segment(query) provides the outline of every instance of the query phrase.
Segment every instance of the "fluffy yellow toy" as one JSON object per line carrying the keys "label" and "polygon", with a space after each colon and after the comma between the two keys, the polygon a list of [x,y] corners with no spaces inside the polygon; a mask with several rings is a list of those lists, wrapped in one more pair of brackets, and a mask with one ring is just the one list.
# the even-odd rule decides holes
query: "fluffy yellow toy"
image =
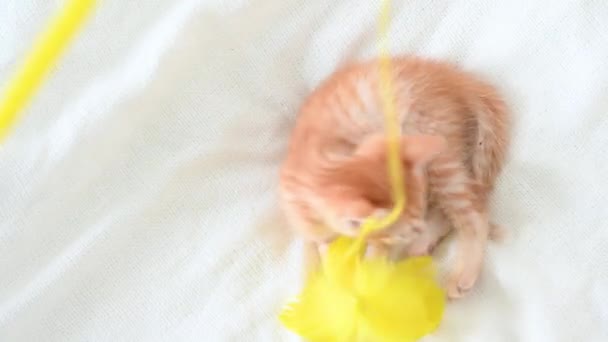
{"label": "fluffy yellow toy", "polygon": [[364,258],[365,238],[369,233],[388,226],[395,222],[405,207],[404,182],[399,157],[399,126],[396,119],[390,75],[391,67],[386,38],[389,19],[389,0],[384,0],[380,20],[381,61],[380,65],[381,87],[388,138],[388,164],[395,205],[389,216],[381,221],[370,219],[363,224],[360,235],[357,239],[341,238],[332,243],[324,257],[320,271],[311,275],[306,284],[301,295],[286,306],[279,318],[286,327],[310,341],[331,342],[404,342],[415,341],[435,330],[441,321],[445,305],[445,294],[437,282],[431,257],[418,257],[392,263],[384,258]]}
{"label": "fluffy yellow toy", "polygon": [[310,277],[301,295],[284,309],[280,316],[281,322],[289,329],[310,341],[337,342],[357,341],[398,342],[415,341],[436,329],[441,321],[445,304],[444,293],[437,283],[431,257],[418,257],[394,263],[382,258],[362,258],[365,246],[361,239],[341,238],[331,244],[323,262],[322,270]]}

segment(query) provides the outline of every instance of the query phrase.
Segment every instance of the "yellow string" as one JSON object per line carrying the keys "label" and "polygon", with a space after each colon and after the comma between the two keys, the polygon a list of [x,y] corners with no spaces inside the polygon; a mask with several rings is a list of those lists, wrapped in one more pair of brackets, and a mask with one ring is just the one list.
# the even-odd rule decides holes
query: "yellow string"
{"label": "yellow string", "polygon": [[392,69],[390,51],[388,41],[388,32],[390,21],[391,0],[383,0],[379,17],[379,47],[380,51],[379,62],[380,90],[383,109],[385,116],[385,126],[388,144],[387,148],[388,156],[387,160],[388,172],[391,187],[394,206],[389,214],[381,220],[371,218],[363,225],[361,234],[358,240],[360,242],[370,233],[387,227],[393,224],[399,217],[403,211],[406,204],[405,185],[399,149],[400,131],[397,114],[396,110],[392,76]]}
{"label": "yellow string", "polygon": [[0,143],[4,140],[12,126],[16,123],[19,114],[26,106],[39,86],[55,64],[61,54],[66,48],[95,6],[97,2],[96,0],[68,0],[64,8],[50,23],[48,27],[38,39],[22,66],[8,84],[0,101]]}
{"label": "yellow string", "polygon": [[381,98],[385,115],[385,126],[388,144],[387,149],[388,155],[387,164],[394,205],[389,215],[380,220],[372,218],[366,220],[358,237],[354,240],[344,237],[339,238],[331,244],[323,261],[322,271],[311,274],[300,297],[288,305],[280,315],[281,322],[288,328],[307,339],[329,341],[414,341],[436,329],[441,321],[445,304],[443,292],[436,282],[431,257],[419,257],[393,263],[384,258],[372,259],[362,258],[366,236],[371,232],[384,228],[394,223],[404,210],[406,203],[405,185],[400,154],[400,130],[395,103],[391,62],[388,45],[387,33],[390,20],[390,0],[382,0],[379,24],[380,51],[379,68]]}

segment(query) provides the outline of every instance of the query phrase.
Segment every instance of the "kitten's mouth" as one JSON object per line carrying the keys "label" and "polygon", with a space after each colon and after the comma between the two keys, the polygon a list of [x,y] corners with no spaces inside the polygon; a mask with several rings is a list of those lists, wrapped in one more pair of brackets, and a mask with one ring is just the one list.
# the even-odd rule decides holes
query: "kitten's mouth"
{"label": "kitten's mouth", "polygon": [[396,236],[391,236],[383,238],[382,239],[383,243],[384,243],[391,246],[398,246],[409,245],[413,240],[414,239],[410,236],[406,236],[394,235]]}
{"label": "kitten's mouth", "polygon": [[392,232],[391,231],[393,227],[388,227],[384,231],[373,234],[367,240],[376,243],[381,243],[388,246],[400,246],[409,244],[413,241],[413,237],[409,234],[400,234]]}

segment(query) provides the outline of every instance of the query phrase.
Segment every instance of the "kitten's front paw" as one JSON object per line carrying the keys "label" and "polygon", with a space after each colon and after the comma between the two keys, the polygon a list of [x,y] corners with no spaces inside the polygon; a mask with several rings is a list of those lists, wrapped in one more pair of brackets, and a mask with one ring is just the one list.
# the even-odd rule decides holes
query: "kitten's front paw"
{"label": "kitten's front paw", "polygon": [[452,273],[448,278],[447,282],[446,287],[448,298],[452,299],[456,299],[464,297],[475,285],[479,275],[479,271],[475,270],[463,270],[461,271]]}

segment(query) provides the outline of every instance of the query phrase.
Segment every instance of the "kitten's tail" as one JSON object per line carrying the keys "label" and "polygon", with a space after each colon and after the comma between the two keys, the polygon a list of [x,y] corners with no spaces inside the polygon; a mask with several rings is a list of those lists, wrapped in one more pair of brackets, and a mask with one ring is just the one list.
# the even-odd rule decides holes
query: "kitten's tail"
{"label": "kitten's tail", "polygon": [[478,92],[478,100],[475,106],[478,119],[476,147],[472,159],[473,172],[477,181],[491,190],[494,186],[496,180],[504,165],[510,140],[511,122],[509,111],[505,103],[494,88],[486,84],[482,84]]}

